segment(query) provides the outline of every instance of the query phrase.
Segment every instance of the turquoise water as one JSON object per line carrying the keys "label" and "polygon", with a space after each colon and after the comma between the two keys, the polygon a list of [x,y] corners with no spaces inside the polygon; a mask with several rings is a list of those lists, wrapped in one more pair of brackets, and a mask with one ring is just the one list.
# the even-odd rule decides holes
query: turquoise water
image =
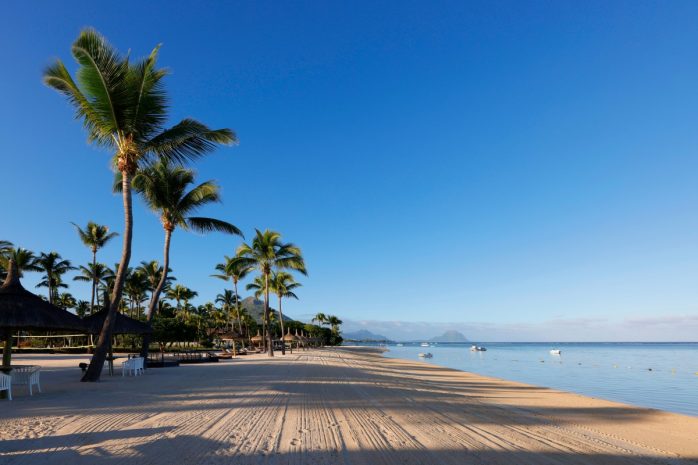
{"label": "turquoise water", "polygon": [[[487,352],[470,352],[470,344],[436,344],[427,348],[415,343],[400,347],[393,344],[388,345],[387,357],[421,360],[434,364],[485,375],[568,391],[599,398],[690,415],[698,416],[698,343],[482,343],[487,348]],[[418,358],[420,351],[433,353],[431,360]],[[552,348],[561,349],[561,355],[549,354]]]}

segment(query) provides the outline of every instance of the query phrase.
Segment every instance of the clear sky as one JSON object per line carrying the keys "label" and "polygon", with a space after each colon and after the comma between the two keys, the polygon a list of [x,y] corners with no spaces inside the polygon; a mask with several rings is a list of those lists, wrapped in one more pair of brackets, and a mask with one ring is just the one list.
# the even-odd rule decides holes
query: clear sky
{"label": "clear sky", "polygon": [[[79,265],[90,258],[69,222],[97,221],[122,231],[121,200],[110,193],[109,154],[88,145],[84,131],[64,99],[41,84],[42,69],[58,56],[74,68],[69,47],[83,26],[94,26],[121,50],[141,57],[162,42],[160,64],[172,70],[166,82],[172,98],[172,123],[191,115],[214,127],[231,127],[239,134],[240,146],[221,149],[195,166],[201,180],[216,179],[223,187],[224,204],[200,212],[233,222],[250,236],[254,228],[273,228],[303,248],[310,272],[296,302],[287,303],[288,315],[303,319],[319,311],[340,315],[349,330],[366,326],[390,337],[425,337],[453,327],[476,339],[697,340],[698,328],[698,30],[698,1],[358,2],[181,2],[161,1],[65,3],[9,1],[0,16],[0,163],[3,198],[0,237],[36,251],[55,250]],[[172,265],[179,282],[200,292],[198,303],[213,299],[224,283],[208,277],[224,254],[232,255],[240,240],[220,235],[198,236],[176,231],[172,246]],[[163,233],[157,218],[136,201],[133,262],[161,258]],[[120,244],[114,241],[98,258],[112,265],[119,257]],[[72,284],[72,294],[86,299],[88,285]],[[26,287],[33,287],[39,275],[27,275]]]}

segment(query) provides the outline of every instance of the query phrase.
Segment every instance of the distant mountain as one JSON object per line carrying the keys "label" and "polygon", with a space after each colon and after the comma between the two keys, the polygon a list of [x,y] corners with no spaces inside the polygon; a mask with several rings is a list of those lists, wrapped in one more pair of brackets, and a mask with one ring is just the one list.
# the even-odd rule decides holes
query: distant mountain
{"label": "distant mountain", "polygon": [[389,338],[379,334],[375,334],[367,330],[358,330],[358,331],[343,333],[342,335],[345,341],[360,341],[364,342],[379,341],[389,341]]}
{"label": "distant mountain", "polygon": [[435,337],[429,340],[429,342],[446,343],[452,343],[469,342],[467,338],[461,333],[457,331],[453,330],[449,330],[444,333],[440,336]]}
{"label": "distant mountain", "polygon": [[[264,302],[255,298],[251,296],[244,299],[240,301],[241,306],[258,324],[262,324],[264,309]],[[284,322],[289,321],[296,321],[291,318],[285,315],[284,316]],[[273,309],[270,305],[270,310],[279,313]]]}

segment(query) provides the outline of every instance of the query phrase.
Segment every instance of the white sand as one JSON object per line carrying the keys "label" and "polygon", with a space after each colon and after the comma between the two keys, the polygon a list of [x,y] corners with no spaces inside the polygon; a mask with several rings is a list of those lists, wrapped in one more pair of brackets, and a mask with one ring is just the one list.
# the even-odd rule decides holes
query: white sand
{"label": "white sand", "polygon": [[328,349],[274,357],[252,356],[219,363],[150,370],[140,378],[104,377],[101,383],[80,383],[77,363],[87,357],[63,356],[16,356],[14,362],[42,364],[43,393],[29,398],[24,387],[16,388],[14,401],[0,400],[0,465],[31,464],[341,464],[508,464],[698,464],[698,418],[627,406],[577,395],[473,375],[422,363],[387,359],[369,349]]}

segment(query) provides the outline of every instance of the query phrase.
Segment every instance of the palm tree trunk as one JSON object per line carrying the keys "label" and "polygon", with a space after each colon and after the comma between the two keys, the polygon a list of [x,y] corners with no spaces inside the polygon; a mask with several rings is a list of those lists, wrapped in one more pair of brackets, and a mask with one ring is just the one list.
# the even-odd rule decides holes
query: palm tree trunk
{"label": "palm tree trunk", "polygon": [[[155,314],[160,295],[166,283],[169,265],[169,256],[171,237],[172,232],[166,229],[163,253],[163,271],[159,282],[152,294],[149,304],[146,323],[152,328],[152,320]],[[149,346],[151,338],[151,334],[144,334],[143,339],[142,346],[140,355],[147,361]]]}
{"label": "palm tree trunk", "polygon": [[91,314],[94,314],[95,306],[96,283],[96,276],[94,275],[96,266],[96,250],[93,249],[93,260],[92,262],[93,266],[92,270],[93,274],[91,296],[91,305],[90,310]]}
{"label": "palm tree trunk", "polygon": [[282,350],[282,355],[285,355],[285,345],[284,336],[285,336],[283,319],[282,308],[282,297],[283,296],[279,295],[279,317],[281,329],[281,336],[282,346],[281,344]]}
{"label": "palm tree trunk", "polygon": [[273,341],[273,335],[271,329],[271,322],[269,318],[269,274],[265,272],[265,319],[268,323],[267,336],[267,340],[269,345],[268,350],[268,354],[271,358],[274,356]]}
{"label": "palm tree trunk", "polygon": [[240,335],[242,335],[242,325],[240,311],[240,305],[237,286],[237,280],[233,280],[234,284],[235,300],[236,304],[237,316],[238,323],[240,331]]}
{"label": "palm tree trunk", "polygon": [[122,191],[125,222],[121,260],[116,274],[113,291],[110,300],[109,310],[100,334],[99,340],[87,370],[81,381],[86,382],[98,382],[106,359],[116,314],[120,305],[125,279],[131,255],[131,249],[133,230],[133,221],[131,187],[131,174],[126,170],[122,170]]}

